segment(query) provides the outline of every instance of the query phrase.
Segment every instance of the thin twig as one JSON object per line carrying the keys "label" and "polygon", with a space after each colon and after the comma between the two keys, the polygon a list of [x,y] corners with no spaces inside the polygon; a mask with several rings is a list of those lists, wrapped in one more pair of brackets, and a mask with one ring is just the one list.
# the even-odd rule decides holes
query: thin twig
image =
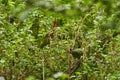
{"label": "thin twig", "polygon": [[43,79],[44,80],[45,80],[45,71],[44,66],[45,68],[44,63],[44,55],[42,58],[42,71],[43,77],[42,75]]}

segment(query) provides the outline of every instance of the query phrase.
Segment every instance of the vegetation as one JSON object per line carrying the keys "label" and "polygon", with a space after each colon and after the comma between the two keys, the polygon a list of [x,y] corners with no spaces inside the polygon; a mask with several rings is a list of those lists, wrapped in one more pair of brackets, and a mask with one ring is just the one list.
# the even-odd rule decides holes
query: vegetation
{"label": "vegetation", "polygon": [[119,0],[0,0],[0,76],[4,77],[7,80],[120,80],[120,4]]}

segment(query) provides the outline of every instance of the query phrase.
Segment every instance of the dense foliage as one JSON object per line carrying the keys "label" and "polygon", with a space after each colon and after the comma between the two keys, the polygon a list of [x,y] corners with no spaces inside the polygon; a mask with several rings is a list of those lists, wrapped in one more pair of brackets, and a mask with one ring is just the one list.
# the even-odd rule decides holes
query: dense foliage
{"label": "dense foliage", "polygon": [[0,76],[4,77],[7,80],[120,80],[120,22],[120,4],[119,0],[0,0]]}

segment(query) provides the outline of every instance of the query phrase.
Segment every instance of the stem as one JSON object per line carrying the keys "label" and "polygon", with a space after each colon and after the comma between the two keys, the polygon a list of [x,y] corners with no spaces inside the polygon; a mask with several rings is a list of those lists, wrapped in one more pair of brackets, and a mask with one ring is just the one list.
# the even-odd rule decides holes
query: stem
{"label": "stem", "polygon": [[44,66],[45,68],[44,61],[44,57],[43,55],[42,62],[42,71],[43,75],[42,76],[43,80],[45,80],[45,71]]}
{"label": "stem", "polygon": [[68,54],[68,80],[70,80],[70,56]]}

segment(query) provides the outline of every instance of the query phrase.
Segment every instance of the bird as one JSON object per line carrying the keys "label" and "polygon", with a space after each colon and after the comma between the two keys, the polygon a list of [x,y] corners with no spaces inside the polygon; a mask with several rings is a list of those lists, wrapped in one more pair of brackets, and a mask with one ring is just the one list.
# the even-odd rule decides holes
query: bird
{"label": "bird", "polygon": [[46,34],[41,41],[40,46],[40,48],[42,48],[47,45],[50,44],[50,39],[49,34]]}
{"label": "bird", "polygon": [[70,53],[74,58],[81,59],[79,58],[83,55],[83,51],[81,49],[77,48],[78,49],[70,49]]}

